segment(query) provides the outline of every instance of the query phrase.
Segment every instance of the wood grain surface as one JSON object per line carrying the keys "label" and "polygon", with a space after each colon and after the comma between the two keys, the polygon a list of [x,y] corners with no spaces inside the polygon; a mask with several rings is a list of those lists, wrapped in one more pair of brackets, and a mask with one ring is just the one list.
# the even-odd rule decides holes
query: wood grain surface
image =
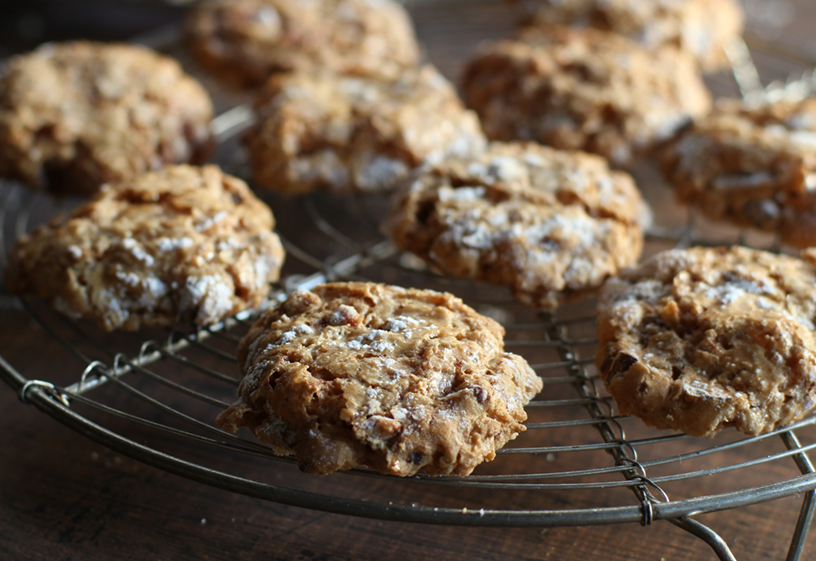
{"label": "wood grain surface", "polygon": [[[0,559],[66,561],[118,559],[123,561],[274,560],[326,561],[331,560],[431,559],[460,560],[551,560],[602,559],[612,561],[714,559],[706,544],[664,521],[645,528],[637,524],[549,529],[513,529],[446,527],[378,521],[330,514],[274,504],[209,487],[157,470],[116,454],[76,434],[34,409],[19,402],[11,391],[0,392]],[[697,517],[726,538],[738,559],[784,559],[801,502],[794,497],[740,509]],[[37,328],[8,313],[1,315],[4,357],[13,343],[21,351],[36,351]],[[377,499],[379,483],[361,488],[356,497]],[[281,474],[281,484],[302,476],[290,469]],[[809,547],[805,560],[814,558],[814,547]],[[426,490],[416,501],[432,499]]]}
{"label": "wood grain surface", "polygon": [[[4,385],[0,384],[0,560],[264,560],[299,560],[306,561],[408,559],[471,560],[585,560],[640,561],[715,559],[706,543],[661,520],[646,528],[638,524],[557,528],[475,528],[398,523],[343,516],[275,504],[205,486],[150,467],[113,452],[77,434],[21,401]],[[505,3],[459,1],[441,5],[417,4],[411,8],[429,59],[455,80],[463,61],[481,41],[510,35],[514,19]],[[279,484],[378,501],[454,504],[471,499],[466,491],[447,492],[433,486],[399,486],[383,480],[350,477],[310,478],[287,465],[221,454],[217,450],[178,448],[183,458]],[[794,497],[696,517],[720,534],[740,560],[784,559],[801,505],[801,497]],[[31,379],[76,380],[83,365],[66,355],[25,312],[11,309],[0,311],[0,355]],[[808,0],[793,2],[746,2],[756,16],[752,33],[756,40],[770,41],[807,59],[814,55],[810,30],[816,22],[816,7]],[[782,78],[805,67],[803,62],[760,52],[756,59],[765,80]],[[756,470],[739,470],[726,482],[702,480],[700,488],[713,494],[722,485],[745,487],[765,482],[771,474]],[[671,214],[674,220],[683,222],[665,189],[654,187],[648,169],[639,175],[640,184],[653,187],[650,197],[657,213]],[[593,490],[548,496],[549,508],[579,507],[596,504]],[[172,450],[178,443],[172,439],[128,428],[131,439]],[[733,95],[737,91],[727,75],[718,75],[709,81],[716,92]],[[532,490],[511,500],[535,506],[543,500]],[[498,494],[484,499],[498,509],[507,496]],[[810,544],[802,558],[816,560],[816,545]],[[767,451],[779,451],[777,441]],[[129,3],[128,14],[137,8]],[[776,12],[765,12],[771,4]]]}

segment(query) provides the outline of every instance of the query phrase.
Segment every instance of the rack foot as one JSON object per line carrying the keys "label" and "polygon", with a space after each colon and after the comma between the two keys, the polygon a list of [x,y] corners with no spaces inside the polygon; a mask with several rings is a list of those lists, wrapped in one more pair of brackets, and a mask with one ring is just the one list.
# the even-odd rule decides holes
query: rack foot
{"label": "rack foot", "polygon": [[674,518],[667,521],[690,533],[706,542],[710,546],[721,561],[737,561],[724,539],[708,527],[701,523],[687,517]]}

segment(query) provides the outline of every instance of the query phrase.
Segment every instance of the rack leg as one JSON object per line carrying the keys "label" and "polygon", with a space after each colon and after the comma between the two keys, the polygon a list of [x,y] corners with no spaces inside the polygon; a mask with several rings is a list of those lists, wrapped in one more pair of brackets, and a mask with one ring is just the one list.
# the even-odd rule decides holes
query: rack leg
{"label": "rack leg", "polygon": [[[816,509],[816,503],[814,500],[814,491],[809,491],[805,495],[801,510],[791,542],[786,561],[798,561],[803,552],[809,528],[814,515],[814,509]],[[814,466],[805,452],[792,457],[803,474],[814,472]],[[787,448],[791,450],[801,448],[801,443],[793,432],[782,433],[781,437]]]}
{"label": "rack leg", "polygon": [[805,496],[797,523],[791,542],[786,561],[799,561],[804,549],[808,532],[816,507],[816,502],[814,499],[816,492],[812,491],[808,491]]}
{"label": "rack leg", "polygon": [[688,517],[682,517],[674,519],[669,519],[668,521],[686,531],[703,540],[710,546],[721,561],[737,561],[727,544],[722,537],[705,525]]}

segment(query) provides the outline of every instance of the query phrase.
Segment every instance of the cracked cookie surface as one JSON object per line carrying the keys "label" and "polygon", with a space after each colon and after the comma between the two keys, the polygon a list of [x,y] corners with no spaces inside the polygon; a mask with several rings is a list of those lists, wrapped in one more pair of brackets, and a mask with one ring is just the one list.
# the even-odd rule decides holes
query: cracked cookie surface
{"label": "cracked cookie surface", "polygon": [[12,252],[6,278],[8,288],[16,294],[46,299],[55,309],[72,317],[92,319],[106,330],[185,324],[210,325],[248,308],[259,306],[267,296],[270,282],[277,281],[284,254],[278,236],[273,232],[274,218],[268,207],[255,197],[243,181],[222,173],[217,167],[172,166],[119,183],[106,185],[93,200],[21,237]]}
{"label": "cracked cookie surface", "polygon": [[335,73],[395,78],[403,69],[416,65],[419,60],[419,49],[408,14],[400,4],[391,0],[315,0],[307,2],[296,0],[206,0],[196,4],[190,11],[186,27],[188,40],[199,61],[230,80],[244,86],[258,86],[273,73],[297,70],[315,71],[322,68]]}
{"label": "cracked cookie surface", "polygon": [[601,344],[596,358],[600,373],[622,414],[634,414],[652,428],[679,430],[693,436],[711,436],[728,426],[750,435],[762,434],[804,418],[816,405],[816,251],[803,252],[803,259],[737,247],[733,248],[697,248],[664,252],[608,281],[601,292],[598,324]]}
{"label": "cracked cookie surface", "polygon": [[175,60],[136,45],[71,42],[44,45],[31,53],[10,58],[0,81],[0,176],[18,179],[33,187],[68,193],[91,194],[106,182],[117,181],[170,164],[204,162],[211,149],[210,122],[214,114],[209,96],[197,81],[185,73]]}
{"label": "cracked cookie surface", "polygon": [[630,177],[624,172],[612,171],[601,157],[585,153],[560,151],[533,143],[495,143],[475,158],[447,160],[445,165],[421,173],[403,186],[395,195],[385,228],[398,248],[418,255],[438,271],[454,276],[471,278],[509,287],[518,300],[536,308],[549,309],[595,292],[606,278],[637,261],[643,246],[643,230],[650,222],[650,212]]}
{"label": "cracked cookie surface", "polygon": [[396,182],[425,161],[438,162],[451,156],[465,156],[482,150],[486,142],[475,113],[464,108],[453,87],[431,64],[402,72],[397,80],[369,79],[320,73],[292,73],[271,78],[255,106],[259,120],[246,139],[256,180],[265,188],[290,193],[302,193],[317,189],[324,189],[336,192],[358,192],[369,193],[390,190]]}
{"label": "cracked cookie surface", "polygon": [[778,234],[782,242],[801,248],[816,245],[816,97],[798,101],[784,100],[758,105],[750,105],[737,100],[722,101],[710,115],[700,119],[663,151],[662,160],[664,176],[674,187],[680,201],[689,204],[711,218]]}
{"label": "cracked cookie surface", "polygon": [[262,316],[240,343],[238,358],[244,376],[239,388],[239,400],[217,418],[218,425],[233,432],[243,425],[251,429],[257,438],[270,444],[277,454],[295,456],[302,470],[319,475],[362,465],[387,474],[410,476],[421,470],[433,475],[468,475],[480,463],[494,459],[495,451],[524,430],[524,406],[542,387],[542,383],[523,358],[503,351],[503,328],[493,320],[480,315],[450,294],[369,283],[330,283],[308,291],[294,291],[283,304]]}
{"label": "cracked cookie surface", "polygon": [[716,71],[729,65],[724,49],[733,41],[739,38],[743,30],[744,16],[739,3],[734,0],[673,0],[669,1],[635,0],[520,0],[525,24],[536,26],[559,25],[594,28],[623,35],[638,42],[647,48],[652,49],[664,46],[675,46],[694,55],[703,68],[709,71]]}
{"label": "cracked cookie surface", "polygon": [[463,96],[467,106],[479,113],[485,134],[492,140],[533,140],[561,149],[582,150],[602,155],[616,166],[627,166],[673,134],[693,118],[708,113],[711,104],[710,95],[703,83],[696,63],[690,55],[674,48],[663,48],[650,51],[624,37],[596,30],[556,27],[545,30],[531,29],[524,31],[514,40],[504,40],[485,47],[465,68],[462,81]]}

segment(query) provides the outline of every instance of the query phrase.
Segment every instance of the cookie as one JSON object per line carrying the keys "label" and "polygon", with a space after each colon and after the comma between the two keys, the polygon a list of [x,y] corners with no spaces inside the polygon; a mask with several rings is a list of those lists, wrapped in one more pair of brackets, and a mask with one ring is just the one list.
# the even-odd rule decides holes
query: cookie
{"label": "cookie", "polygon": [[421,470],[433,475],[469,475],[478,464],[494,459],[495,451],[524,430],[525,406],[543,385],[523,358],[503,351],[504,329],[493,320],[483,317],[450,294],[369,283],[327,283],[309,291],[294,291],[283,304],[263,315],[239,344],[238,358],[244,377],[240,385],[238,401],[218,416],[218,425],[234,433],[241,425],[250,428],[258,439],[270,444],[278,455],[294,455],[303,471],[319,475],[363,465],[388,475],[410,476]]}
{"label": "cookie", "polygon": [[485,134],[492,140],[533,140],[561,149],[582,150],[602,155],[618,166],[625,166],[671,135],[692,118],[705,114],[710,108],[710,95],[702,81],[696,63],[690,55],[674,48],[666,48],[650,51],[624,37],[590,29],[583,30],[560,27],[545,31],[533,29],[523,32],[517,40],[500,41],[486,48],[466,65],[462,83],[465,103],[479,114]]}
{"label": "cookie", "polygon": [[300,70],[312,71],[321,67],[333,72],[396,78],[405,67],[415,66],[419,59],[419,50],[410,19],[403,7],[392,0],[315,0],[307,2],[298,0],[205,0],[192,6],[186,25],[188,43],[199,61],[232,82],[247,87],[259,86],[273,73]]}
{"label": "cookie", "polygon": [[643,229],[649,222],[650,214],[631,177],[622,172],[612,171],[601,157],[584,153],[559,151],[533,143],[492,143],[486,152],[475,158],[446,161],[445,165],[425,172],[403,186],[395,195],[385,228],[397,247],[420,256],[440,272],[454,276],[471,278],[509,287],[517,299],[535,308],[550,309],[593,293],[607,277],[636,262],[643,247]]}
{"label": "cookie", "polygon": [[269,283],[278,279],[284,253],[278,237],[272,231],[274,220],[270,209],[255,197],[242,180],[223,174],[216,166],[194,167],[182,165],[149,172],[119,183],[106,185],[93,200],[20,238],[11,254],[5,282],[12,293],[46,299],[55,309],[72,317],[92,319],[106,330],[185,324],[210,325],[245,309],[259,306],[268,294]]}
{"label": "cookie", "polygon": [[751,105],[736,100],[722,101],[710,115],[699,120],[663,151],[661,159],[664,176],[674,187],[680,201],[691,205],[712,219],[770,232],[776,232],[782,241],[796,247],[816,246],[816,97],[802,100],[783,100],[760,105]]}
{"label": "cookie", "polygon": [[47,44],[32,52],[9,60],[0,79],[0,176],[20,180],[35,188],[47,188],[54,191],[87,194],[95,192],[103,183],[117,181],[173,163],[200,163],[206,160],[212,146],[209,124],[213,116],[213,108],[207,92],[172,59],[136,45],[72,42],[59,44]]}
{"label": "cookie", "polygon": [[749,435],[761,434],[804,418],[816,405],[816,251],[804,254],[802,259],[738,247],[733,248],[697,248],[664,252],[608,281],[601,292],[598,321],[600,344],[597,359],[600,374],[622,413],[636,415],[652,428],[678,430],[693,436],[711,436],[729,426]]}
{"label": "cookie", "polygon": [[453,87],[433,66],[427,65],[406,71],[397,79],[387,81],[327,74],[293,73],[274,77],[267,84],[256,105],[257,123],[246,139],[255,179],[263,187],[287,193],[300,193],[320,189],[342,192],[377,192],[391,189],[395,183],[424,161],[438,162],[449,156],[465,156],[483,149],[485,142],[476,114],[464,108]]}
{"label": "cookie", "polygon": [[734,0],[682,0],[670,2],[647,0],[521,0],[521,5],[525,24],[535,26],[545,26],[559,25],[577,27],[589,27],[623,35],[638,42],[649,50],[666,46],[674,46],[692,54],[706,71],[716,71],[729,65],[725,50],[731,42],[739,38],[743,30],[744,14],[738,2]]}

